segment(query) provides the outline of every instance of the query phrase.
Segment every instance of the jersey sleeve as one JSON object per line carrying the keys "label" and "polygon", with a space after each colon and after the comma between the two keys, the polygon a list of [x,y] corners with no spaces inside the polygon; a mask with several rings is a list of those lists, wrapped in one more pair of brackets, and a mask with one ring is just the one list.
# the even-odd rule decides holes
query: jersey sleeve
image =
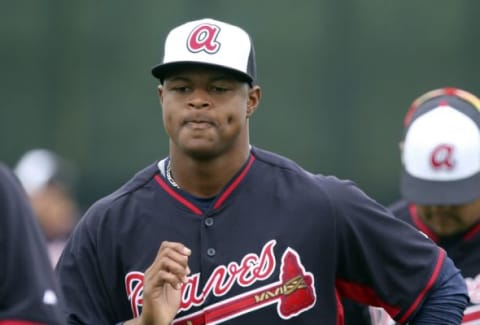
{"label": "jersey sleeve", "polygon": [[[143,290],[143,272],[151,263],[150,258],[156,254],[157,247],[145,247],[137,243],[144,238],[139,238],[135,230],[139,223],[139,217],[143,213],[136,209],[143,206],[132,193],[152,180],[157,170],[156,165],[153,164],[142,171],[116,191],[100,199],[91,206],[80,219],[68,241],[57,264],[56,269],[65,296],[68,324],[114,324],[134,318],[137,308],[141,310]],[[135,270],[131,283],[127,276],[131,269]],[[147,190],[138,195],[150,195],[151,191]],[[141,254],[148,249],[153,254]],[[143,220],[150,225],[149,220]]]}
{"label": "jersey sleeve", "polygon": [[0,164],[0,299],[0,323],[19,324],[64,324],[61,307],[62,297],[48,255],[45,240],[37,223],[25,192],[12,172],[5,166]]}
{"label": "jersey sleeve", "polygon": [[336,286],[339,293],[343,296],[364,304],[383,307],[396,321],[407,321],[417,310],[437,279],[443,262],[446,257],[445,252],[423,234],[411,226],[397,219],[384,207],[365,194],[352,182],[333,180],[328,192],[333,204],[333,208],[336,219],[336,237],[337,275]]}
{"label": "jersey sleeve", "polygon": [[[97,241],[99,229],[96,221],[100,216],[96,204],[87,211],[75,228],[56,266],[56,272],[59,278],[65,297],[68,324],[112,324],[116,322],[114,318],[111,306],[109,305],[110,299],[108,290],[106,288],[106,279],[109,275],[102,272],[100,264],[102,259],[109,259],[110,256],[102,255],[97,248]],[[102,235],[108,237],[107,233]],[[97,233],[94,231],[97,227]]]}

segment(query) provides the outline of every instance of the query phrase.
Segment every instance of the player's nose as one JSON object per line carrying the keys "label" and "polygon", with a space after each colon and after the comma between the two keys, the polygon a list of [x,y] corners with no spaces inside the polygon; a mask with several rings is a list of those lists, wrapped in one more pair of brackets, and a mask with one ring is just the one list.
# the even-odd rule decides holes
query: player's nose
{"label": "player's nose", "polygon": [[188,105],[193,108],[199,109],[202,108],[207,108],[211,106],[211,100],[207,91],[202,89],[198,88],[194,89],[189,97]]}

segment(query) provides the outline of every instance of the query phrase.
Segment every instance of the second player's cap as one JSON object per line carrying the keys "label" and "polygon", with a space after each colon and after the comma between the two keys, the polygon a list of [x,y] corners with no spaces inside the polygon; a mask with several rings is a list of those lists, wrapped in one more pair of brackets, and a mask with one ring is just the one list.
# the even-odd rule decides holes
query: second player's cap
{"label": "second player's cap", "polygon": [[19,179],[28,194],[30,195],[53,183],[60,183],[64,186],[73,187],[76,181],[77,171],[73,163],[72,162],[50,150],[42,148],[35,148],[24,153],[14,168],[15,173]]}
{"label": "second player's cap", "polygon": [[249,34],[241,28],[231,24],[208,18],[192,21],[183,24],[171,30],[167,36],[164,47],[164,54],[162,62],[152,68],[152,74],[162,82],[165,76],[170,70],[183,65],[196,64],[203,64],[225,68],[251,83],[256,79],[256,68],[254,48]]}
{"label": "second player's cap", "polygon": [[407,123],[402,153],[402,160],[403,168],[401,182],[401,191],[404,198],[417,204],[430,205],[455,205],[468,203],[480,197],[480,100],[470,93],[454,88],[444,88],[429,92],[415,101]]}

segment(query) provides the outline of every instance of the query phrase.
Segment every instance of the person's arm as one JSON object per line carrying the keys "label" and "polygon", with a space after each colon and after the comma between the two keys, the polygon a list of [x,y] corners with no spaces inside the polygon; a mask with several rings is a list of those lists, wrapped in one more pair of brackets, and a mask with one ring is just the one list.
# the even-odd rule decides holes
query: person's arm
{"label": "person's arm", "polygon": [[[463,312],[468,301],[466,294],[465,282],[459,272],[450,259],[447,259],[443,265],[441,272],[430,293],[413,316],[408,324],[419,325],[442,324],[460,324],[463,317]],[[368,324],[375,325],[379,324],[392,325],[396,324],[383,309],[374,307],[369,307],[372,322]]]}
{"label": "person's arm", "polygon": [[[337,232],[337,251],[338,261],[336,286],[340,295],[366,305],[382,307],[397,321],[404,324],[410,321],[419,322],[411,324],[461,324],[461,315],[468,301],[466,286],[456,268],[443,250],[412,226],[394,217],[390,211],[367,196],[353,184],[332,182],[329,192],[336,210]],[[438,323],[438,318],[432,322],[427,323],[430,312],[429,306],[435,309],[437,292],[444,282],[446,286],[451,286],[461,294],[457,297],[456,292],[450,293],[440,292],[441,297],[445,303],[444,310],[453,309],[460,321],[452,320]],[[453,266],[453,273],[446,277],[443,272]],[[458,317],[458,309],[462,310]]]}
{"label": "person's arm", "polygon": [[409,323],[415,325],[422,325],[461,324],[463,313],[469,301],[467,289],[464,280],[459,271],[455,266],[451,259],[446,258],[444,262],[438,278],[429,294],[421,305],[417,312]]}

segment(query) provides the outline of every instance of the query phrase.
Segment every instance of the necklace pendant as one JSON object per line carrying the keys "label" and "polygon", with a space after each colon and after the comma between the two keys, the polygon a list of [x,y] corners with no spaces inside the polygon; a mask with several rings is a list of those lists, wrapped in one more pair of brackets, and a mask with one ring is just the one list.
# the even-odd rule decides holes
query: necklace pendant
{"label": "necklace pendant", "polygon": [[169,160],[167,167],[166,175],[168,180],[172,186],[178,189],[180,189],[179,185],[177,184],[173,178],[171,171],[171,164]]}

